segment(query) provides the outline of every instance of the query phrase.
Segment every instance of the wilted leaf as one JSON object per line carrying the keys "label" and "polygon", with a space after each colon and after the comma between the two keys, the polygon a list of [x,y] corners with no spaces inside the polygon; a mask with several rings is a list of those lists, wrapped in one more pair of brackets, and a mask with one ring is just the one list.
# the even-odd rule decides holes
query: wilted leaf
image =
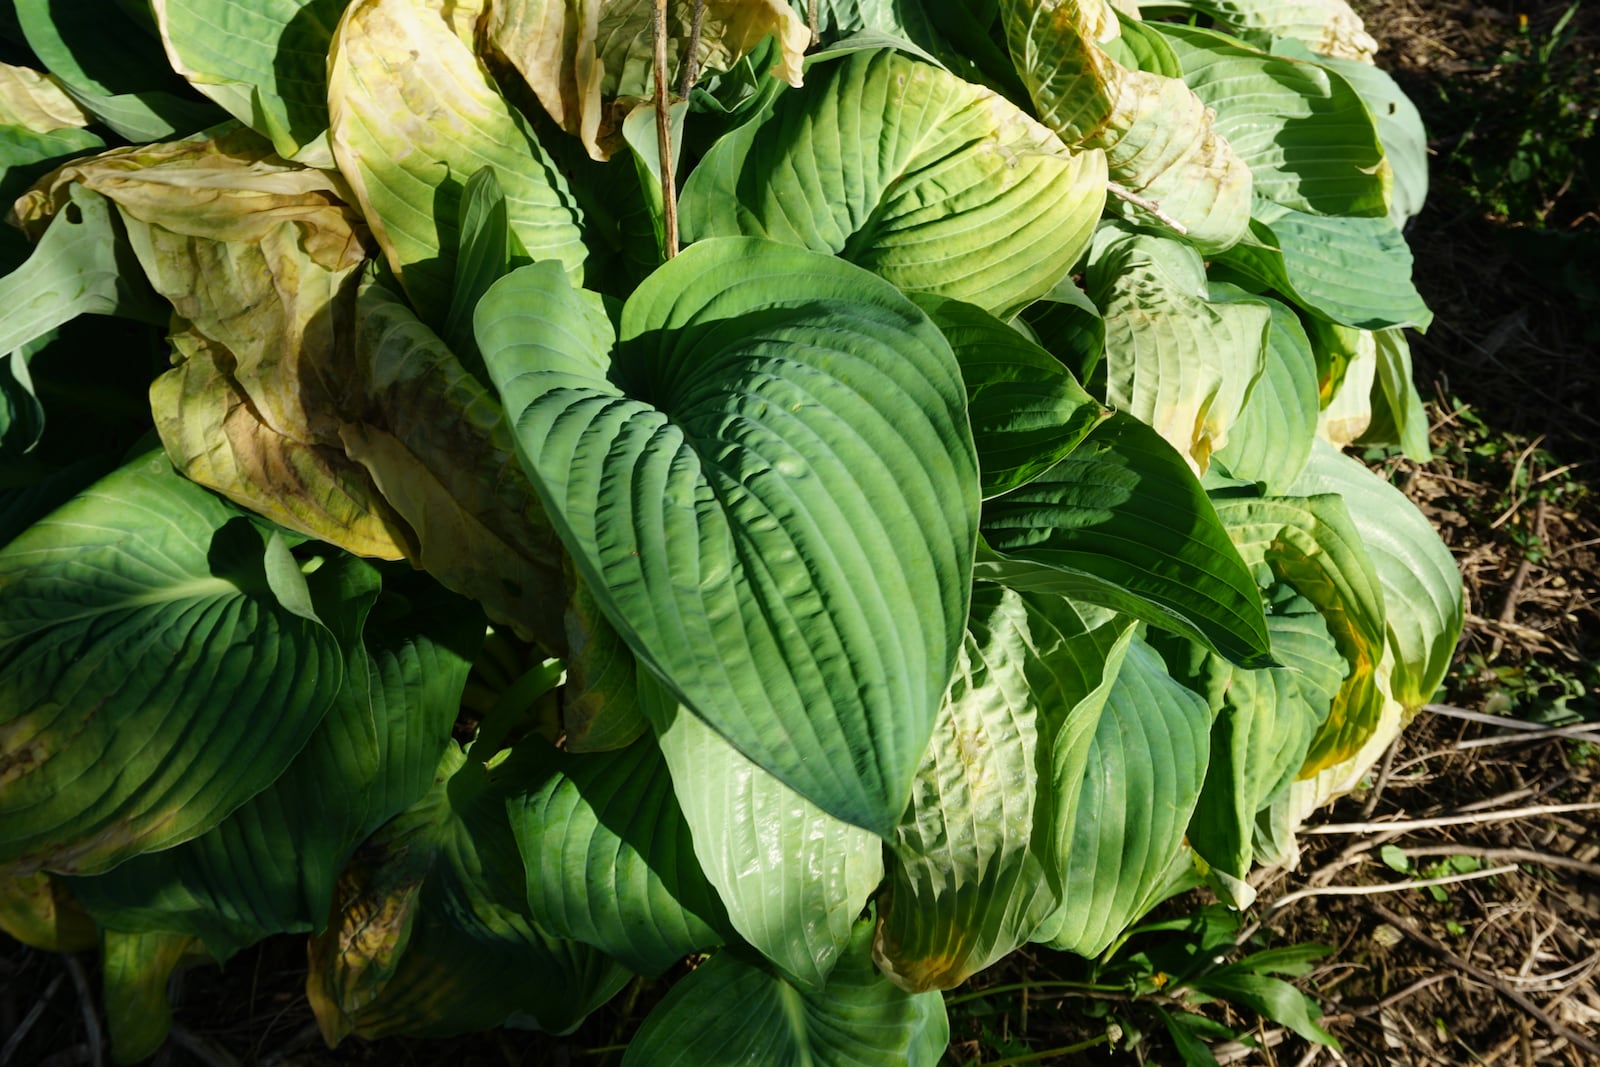
{"label": "wilted leaf", "polygon": [[66,128],[75,128],[89,125],[93,120],[65,90],[53,76],[28,68],[0,62],[0,126],[17,126],[36,133],[46,133]]}

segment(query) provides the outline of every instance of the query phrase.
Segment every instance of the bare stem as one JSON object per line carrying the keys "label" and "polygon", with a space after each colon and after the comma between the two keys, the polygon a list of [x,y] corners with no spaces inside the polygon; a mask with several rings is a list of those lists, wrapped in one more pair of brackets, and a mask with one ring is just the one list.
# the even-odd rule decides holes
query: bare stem
{"label": "bare stem", "polygon": [[1158,202],[1133,192],[1117,183],[1108,181],[1107,188],[1111,194],[1150,214],[1180,235],[1186,235],[1188,231],[1183,224],[1163,210]]}
{"label": "bare stem", "polygon": [[677,93],[678,97],[687,98],[697,81],[699,69],[698,62],[698,54],[700,49],[704,12],[704,0],[693,0],[690,33],[683,59],[683,64]]}
{"label": "bare stem", "polygon": [[666,32],[667,0],[655,0],[652,24],[656,121],[664,211],[664,227],[663,254],[666,259],[674,258],[678,251],[677,210],[670,127],[670,97],[667,83]]}
{"label": "bare stem", "polygon": [[1535,805],[1521,808],[1495,809],[1480,812],[1407,820],[1327,824],[1304,827],[1300,832],[1304,834],[1350,834],[1374,832],[1400,832],[1457,825],[1480,824],[1536,816],[1600,810],[1600,803],[1588,803]]}

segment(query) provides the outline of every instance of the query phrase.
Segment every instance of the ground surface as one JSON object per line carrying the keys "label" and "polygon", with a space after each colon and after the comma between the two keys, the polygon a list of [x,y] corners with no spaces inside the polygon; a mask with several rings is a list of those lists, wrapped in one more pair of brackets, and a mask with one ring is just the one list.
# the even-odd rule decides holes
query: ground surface
{"label": "ground surface", "polygon": [[[1468,626],[1442,708],[1422,713],[1367,788],[1318,817],[1332,832],[1305,834],[1298,869],[1262,878],[1252,944],[1326,943],[1335,950],[1298,982],[1320,999],[1342,1052],[1309,1045],[1280,1026],[1215,1004],[1206,1011],[1264,1047],[1215,1041],[1220,1063],[1392,1065],[1600,1065],[1600,726],[1586,735],[1565,724],[1600,718],[1600,500],[1591,487],[1600,477],[1600,160],[1594,130],[1600,99],[1600,10],[1534,0],[1522,6],[1464,0],[1368,0],[1360,5],[1391,69],[1425,114],[1434,155],[1433,197],[1410,230],[1419,286],[1438,316],[1428,336],[1414,339],[1418,379],[1432,400],[1437,458],[1425,465],[1375,456],[1436,523],[1461,565],[1468,594]],[[302,995],[303,941],[281,938],[241,957],[224,970],[191,970],[177,986],[175,1039],[157,1060],[167,1064],[611,1064],[659,989],[640,985],[566,1041],[504,1031],[456,1041],[356,1042],[324,1052]],[[1134,1000],[1062,994],[1052,983],[1084,980],[1081,963],[1034,953],[994,970],[951,1002],[952,1062],[975,1064],[1179,1063],[1153,1015],[1161,995]],[[103,1056],[93,1006],[93,961],[35,953],[0,938],[0,1067],[61,1067]],[[1486,712],[1553,725],[1544,732],[1512,731],[1468,716]],[[1464,880],[1430,888],[1394,888],[1398,883],[1461,876]]]}

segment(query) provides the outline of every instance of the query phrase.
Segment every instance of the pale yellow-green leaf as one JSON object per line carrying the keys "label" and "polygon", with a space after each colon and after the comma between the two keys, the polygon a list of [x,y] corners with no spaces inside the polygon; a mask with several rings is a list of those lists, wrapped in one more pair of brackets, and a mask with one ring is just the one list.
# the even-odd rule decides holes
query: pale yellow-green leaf
{"label": "pale yellow-green leaf", "polygon": [[41,870],[27,875],[11,874],[0,875],[0,930],[23,944],[52,952],[77,952],[94,948],[98,940],[95,924],[76,902],[59,876]]}
{"label": "pale yellow-green leaf", "polygon": [[533,260],[556,259],[576,281],[585,255],[576,207],[566,183],[525,120],[501,94],[479,57],[460,35],[472,25],[457,5],[438,0],[357,0],[347,10],[334,36],[329,62],[330,141],[334,155],[389,262],[424,321],[437,325],[447,316],[454,280],[459,204],[466,181],[483,166],[492,166],[505,196],[509,225]]}
{"label": "pale yellow-green leaf", "polygon": [[1113,407],[1130,413],[1154,428],[1203,474],[1213,452],[1226,444],[1230,428],[1239,420],[1252,385],[1264,372],[1272,314],[1267,304],[1246,299],[1211,302],[1201,255],[1182,240],[1105,228],[1096,236],[1086,277],[1086,289],[1103,313],[1106,326],[1106,401]]}
{"label": "pale yellow-green leaf", "polygon": [[19,126],[37,133],[46,133],[65,128],[80,128],[88,125],[93,120],[62,88],[53,76],[28,68],[0,62],[0,126]]}
{"label": "pale yellow-green leaf", "polygon": [[[1109,7],[1100,0],[1004,0],[1002,17],[1013,58],[1043,121],[1068,143],[1105,149],[1111,180],[1146,201],[1126,208],[1138,220],[1178,226],[1201,252],[1217,252],[1236,243],[1248,228],[1252,187],[1249,169],[1214,128],[1210,111],[1181,80],[1121,66],[1095,43]],[[1153,201],[1160,214],[1148,210]]]}
{"label": "pale yellow-green leaf", "polygon": [[1319,389],[1323,405],[1318,420],[1317,435],[1340,448],[1350,445],[1364,434],[1373,420],[1372,393],[1378,368],[1377,336],[1371,331],[1322,322],[1314,322],[1308,331],[1319,366]]}
{"label": "pale yellow-green leaf", "polygon": [[[654,0],[503,0],[490,6],[487,27],[488,42],[517,68],[557,124],[580,139],[592,158],[607,159],[619,144],[620,116],[612,113],[611,104],[619,98],[639,98],[653,92],[651,23]],[[810,38],[805,22],[782,0],[705,0],[696,59],[698,71],[726,71],[770,33],[777,39],[780,51],[769,73],[797,86],[802,81],[802,59]],[[678,86],[691,35],[692,5],[677,2],[668,7],[668,71],[672,86]]]}

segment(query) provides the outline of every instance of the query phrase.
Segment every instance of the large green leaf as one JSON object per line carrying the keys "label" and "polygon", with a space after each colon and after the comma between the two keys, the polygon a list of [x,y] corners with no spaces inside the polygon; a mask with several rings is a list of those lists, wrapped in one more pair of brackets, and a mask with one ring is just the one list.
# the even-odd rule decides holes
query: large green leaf
{"label": "large green leaf", "polygon": [[395,1035],[438,1037],[510,1024],[566,1033],[620,988],[629,974],[600,951],[548,935],[528,913],[522,864],[506,813],[506,800],[518,789],[515,754],[491,772],[451,744],[439,766],[431,792],[368,839],[341,881],[341,892],[330,929],[312,942],[308,995],[330,1047],[351,1033],[367,1038]]}
{"label": "large green leaf", "polygon": [[1242,242],[1218,257],[1221,264],[1276,290],[1308,310],[1339,323],[1369,330],[1401,325],[1425,329],[1433,317],[1412,282],[1413,259],[1401,232],[1388,218],[1351,218],[1311,215],[1265,201],[1257,201],[1251,226],[1255,241]]}
{"label": "large green leaf", "polygon": [[10,204],[33,183],[56,166],[71,158],[104,147],[102,139],[91,131],[73,127],[40,132],[15,124],[0,125],[0,203]]}
{"label": "large green leaf", "polygon": [[[1269,494],[1284,493],[1304,467],[1316,436],[1319,408],[1317,361],[1304,328],[1295,312],[1277,299],[1252,296],[1253,301],[1267,304],[1272,316],[1263,373],[1252,388],[1226,444],[1213,455],[1233,476],[1262,483]],[[1242,291],[1226,283],[1213,283],[1208,289],[1212,301],[1235,299]]]}
{"label": "large green leaf", "polygon": [[899,820],[964,632],[977,513],[978,478],[959,369],[947,343],[923,314],[888,284],[834,257],[750,238],[694,245],[646,280],[623,309],[620,344],[608,357],[610,327],[596,297],[572,290],[556,268],[538,263],[502,279],[478,305],[478,341],[513,424],[521,457],[584,580],[644,666],[741,751],[828,812],[887,836]]}
{"label": "large green leaf", "polygon": [[1429,188],[1428,163],[1428,135],[1416,106],[1387,72],[1370,63],[1354,58],[1331,58],[1306,49],[1293,40],[1278,40],[1271,45],[1274,53],[1322,64],[1344,78],[1360,95],[1373,117],[1392,179],[1388,217],[1399,228],[1420,212]]}
{"label": "large green leaf", "polygon": [[1185,83],[1216,113],[1216,128],[1252,170],[1254,194],[1299,211],[1340,216],[1384,216],[1389,212],[1388,179],[1377,129],[1360,94],[1338,73],[1326,67],[1272,55],[1241,45],[1221,33],[1187,26],[1156,24],[1183,66]]}
{"label": "large green leaf", "polygon": [[0,773],[0,863],[25,871],[41,867],[68,872],[97,873],[135,854],[176,845],[209,829],[279,776],[306,742],[339,692],[342,662],[336,638],[314,616],[304,579],[280,535],[266,536],[228,505],[175,473],[158,453],[135,460],[25,531],[0,551],[0,733],[7,755]]}
{"label": "large green leaf", "polygon": [[930,294],[914,294],[913,298],[945,336],[961,366],[980,467],[983,496],[998,496],[1042,474],[1078,445],[1107,414],[1056,357],[1009,326],[973,305]]}
{"label": "large green leaf", "polygon": [[332,166],[325,138],[328,125],[327,98],[327,58],[333,31],[347,0],[151,0],[172,68],[232,115],[271,139],[278,154],[318,166]]}
{"label": "large green leaf", "polygon": [[834,818],[745,758],[701,721],[678,706],[655,684],[642,678],[641,691],[702,869],[720,896],[732,927],[792,982],[807,989],[823,989],[852,936],[852,925],[883,877],[883,842],[870,832]]}
{"label": "large green leaf", "polygon": [[1155,902],[1182,847],[1185,830],[1198,797],[1209,756],[1208,729],[1211,719],[1204,700],[1169,677],[1158,655],[1137,637],[1128,648],[1102,710],[1084,774],[1080,780],[1055,779],[1051,786],[1058,791],[1080,791],[1070,854],[1064,857],[1062,908],[1046,925],[1051,946],[1087,956],[1097,955]]}
{"label": "large green leaf", "polygon": [[1259,572],[1263,585],[1282,582],[1313,604],[1326,621],[1336,647],[1350,669],[1309,752],[1302,772],[1308,774],[1345,760],[1362,747],[1375,728],[1386,701],[1379,688],[1378,669],[1384,653],[1384,595],[1372,563],[1343,499],[1333,492],[1313,496],[1220,500],[1216,510],[1245,560]]}
{"label": "large green leaf", "polygon": [[427,792],[455,721],[474,643],[482,636],[481,617],[467,603],[423,582],[410,582],[411,600],[392,593],[379,601],[377,576],[371,567],[346,556],[321,567],[310,579],[318,603],[343,606],[348,680],[316,732],[281,777],[208,833],[175,849],[135,857],[107,875],[72,881],[74,890],[104,927],[124,931],[159,931],[197,935],[217,961],[269,934],[323,929],[332,906],[336,881],[358,842]]}
{"label": "large green leaf", "polygon": [[673,782],[659,748],[648,737],[618,751],[575,755],[562,754],[535,737],[518,746],[527,776],[525,790],[508,798],[509,817],[527,870],[527,893],[532,916],[546,931],[594,945],[640,974],[656,976],[687,955],[722,943],[729,922],[720,900],[696,862],[690,827],[673,794]]}
{"label": "large green leaf", "polygon": [[679,981],[646,1020],[624,1055],[624,1067],[732,1067],[751,1063],[771,1067],[879,1067],[888,1063],[908,1067],[936,1067],[950,1036],[942,997],[936,992],[909,994],[891,984],[874,970],[869,952],[873,924],[867,919],[854,925],[848,950],[824,991],[797,988],[783,977],[724,950]]}
{"label": "large green leaf", "polygon": [[1261,376],[1266,359],[1271,313],[1263,303],[1245,297],[1213,302],[1207,289],[1204,264],[1194,246],[1180,240],[1106,226],[1095,235],[1086,272],[1084,288],[1103,312],[1107,338],[1104,374],[1106,403],[1149,424],[1203,474],[1214,450],[1226,444],[1254,382]]}
{"label": "large green leaf", "polygon": [[1059,821],[1070,820],[1049,792],[1036,797],[1035,780],[1050,781],[1055,770],[1080,777],[1102,701],[1124,646],[1110,640],[1127,625],[1086,629],[1083,617],[1061,598],[1025,595],[984,583],[976,589],[968,638],[912,794],[912,802],[892,844],[887,894],[880,898],[880,921],[873,952],[880,968],[898,984],[913,991],[953,987],[1025,942],[1060,903],[1059,882],[1052,867]]}
{"label": "large green leaf", "polygon": [[1198,96],[1176,77],[1123,67],[1100,46],[1119,36],[1116,13],[1106,0],[1004,0],[1000,6],[1009,47],[1042,121],[1070,144],[1105,149],[1110,177],[1144,199],[1133,215],[1142,223],[1157,222],[1177,230],[1206,253],[1232,246],[1245,233],[1250,215],[1251,172],[1214,125],[1214,119]]}
{"label": "large green leaf", "polygon": [[1402,493],[1355,460],[1319,441],[1310,462],[1291,491],[1309,495],[1336,491],[1343,498],[1382,587],[1388,643],[1394,651],[1393,694],[1410,712],[1432,699],[1449,666],[1463,622],[1463,590],[1457,563],[1423,514]]}
{"label": "large green leaf", "polygon": [[1243,666],[1270,666],[1269,642],[1256,584],[1216,518],[1216,513],[1182,457],[1147,426],[1120,412],[1098,427],[1083,444],[1038,480],[986,504],[982,529],[987,542],[1002,558],[981,561],[977,575],[1013,586],[1051,591],[1105,606],[1193,638]]}
{"label": "large green leaf", "polygon": [[1105,167],[1100,152],[1069,153],[1055,136],[998,95],[894,51],[859,52],[810,68],[804,88],[782,93],[770,113],[721,139],[696,168],[685,186],[681,206],[684,235],[690,240],[748,234],[835,254],[877,272],[903,290],[935,292],[978,305],[1004,319],[1045,293],[1068,272],[1084,246],[1104,204]]}
{"label": "large green leaf", "polygon": [[577,277],[586,254],[573,201],[565,181],[521,114],[503,97],[471,46],[470,25],[465,41],[449,18],[462,12],[441,0],[358,0],[347,8],[333,39],[328,69],[331,148],[389,262],[424,322],[441,327],[447,317],[454,279],[460,204],[465,184],[483,165],[492,165],[504,190],[510,226],[533,259],[553,259]]}

